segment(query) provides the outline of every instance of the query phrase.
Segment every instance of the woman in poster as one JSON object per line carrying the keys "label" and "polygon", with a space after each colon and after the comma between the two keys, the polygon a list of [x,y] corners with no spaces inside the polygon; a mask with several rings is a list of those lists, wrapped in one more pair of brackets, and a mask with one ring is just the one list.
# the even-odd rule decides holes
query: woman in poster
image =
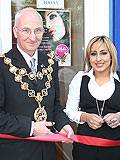
{"label": "woman in poster", "polygon": [[46,30],[45,34],[46,40],[49,46],[50,50],[56,51],[55,52],[55,56],[57,58],[55,59],[59,61],[59,65],[68,66],[71,64],[70,46],[70,25],[69,18],[69,14],[71,13],[67,12],[52,10],[46,10],[44,14]]}

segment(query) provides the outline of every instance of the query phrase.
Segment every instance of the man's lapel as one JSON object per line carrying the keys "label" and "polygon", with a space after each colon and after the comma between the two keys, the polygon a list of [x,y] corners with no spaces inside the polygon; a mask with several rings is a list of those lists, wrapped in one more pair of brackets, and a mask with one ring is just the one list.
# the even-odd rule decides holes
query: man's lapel
{"label": "man's lapel", "polygon": [[[24,58],[17,48],[13,51],[12,60],[12,64],[19,68],[19,69],[24,68],[28,71],[26,72],[29,73],[31,72],[31,70],[28,65]],[[36,84],[37,84],[35,80],[31,80],[27,77],[29,76],[23,76],[23,81],[28,82],[30,85],[32,83],[34,86],[34,88]]]}
{"label": "man's lapel", "polygon": [[19,68],[24,68],[28,71],[26,72],[30,72],[31,71],[28,65],[27,64],[27,63],[22,55],[17,48],[13,51],[12,60],[12,64]]}
{"label": "man's lapel", "polygon": [[[41,72],[42,72],[43,67],[44,68],[47,68],[48,66],[48,62],[46,56],[44,56],[43,52],[42,55],[39,51],[38,53],[38,65],[37,70]],[[37,82],[37,89],[38,91],[45,87],[46,76],[43,76],[43,79],[41,80],[38,79]]]}

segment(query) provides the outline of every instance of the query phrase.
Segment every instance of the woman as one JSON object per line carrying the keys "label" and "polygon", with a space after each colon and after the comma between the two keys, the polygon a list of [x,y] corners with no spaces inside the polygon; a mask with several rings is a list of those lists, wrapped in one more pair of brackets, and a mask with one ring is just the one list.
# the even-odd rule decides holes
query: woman
{"label": "woman", "polygon": [[55,51],[55,56],[57,58],[55,59],[59,61],[59,65],[65,65],[69,66],[71,61],[70,58],[70,32],[69,19],[70,13],[68,12],[57,11],[51,10],[47,10],[49,11],[45,11],[45,16],[46,28],[46,37],[49,37],[49,43],[48,43],[51,49],[51,50]]}
{"label": "woman", "polygon": [[[70,119],[78,124],[78,129],[77,134],[82,135],[117,140],[115,139],[120,139],[120,125],[119,127],[120,121],[120,81],[118,76],[117,67],[117,60],[116,53],[117,55],[116,49],[112,42],[108,37],[104,36],[97,36],[90,40],[87,47],[85,57],[85,65],[84,70],[77,73],[73,79],[69,87],[69,91],[68,98],[66,106],[66,113]],[[74,143],[73,152],[73,159],[76,160],[120,160],[120,147],[101,147],[86,145],[78,143]]]}

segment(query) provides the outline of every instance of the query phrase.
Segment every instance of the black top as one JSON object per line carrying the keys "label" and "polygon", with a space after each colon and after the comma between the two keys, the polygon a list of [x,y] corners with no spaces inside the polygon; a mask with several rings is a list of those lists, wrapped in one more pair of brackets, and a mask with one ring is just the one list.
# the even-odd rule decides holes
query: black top
{"label": "black top", "polygon": [[[115,128],[113,129],[109,127],[105,122],[102,126],[102,127],[96,130],[93,129],[89,127],[87,123],[83,123],[85,124],[79,124],[78,127],[78,134],[92,136],[103,138],[112,139],[120,139],[120,127]],[[80,104],[79,104],[82,111],[84,111],[88,113],[93,113],[98,114],[97,106],[96,101],[96,100],[90,93],[88,89],[88,85],[90,78],[87,76],[83,76],[81,84],[80,95],[81,95],[80,100]],[[115,79],[114,78],[115,86],[115,90],[111,97],[105,101],[105,104],[103,112],[103,116],[107,114],[108,113],[113,113],[120,112],[120,83]],[[99,106],[101,107],[103,102],[104,101],[99,101]]]}

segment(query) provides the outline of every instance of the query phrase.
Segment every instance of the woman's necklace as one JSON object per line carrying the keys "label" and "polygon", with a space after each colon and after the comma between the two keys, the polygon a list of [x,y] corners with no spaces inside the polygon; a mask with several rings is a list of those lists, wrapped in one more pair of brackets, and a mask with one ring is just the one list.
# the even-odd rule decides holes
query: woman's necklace
{"label": "woman's necklace", "polygon": [[[43,79],[43,76],[46,76],[47,77],[47,81],[45,83],[45,88],[44,88],[40,91],[36,93],[35,90],[29,88],[29,84],[26,82],[24,82],[22,77],[27,75],[30,80],[34,80],[33,79],[29,77],[29,73],[28,75],[27,72],[25,68],[22,68],[20,69],[15,66],[11,63],[11,59],[5,56],[5,54],[1,55],[0,57],[3,57],[4,59],[4,63],[8,65],[9,66],[9,70],[13,75],[14,73],[14,81],[20,83],[21,83],[21,88],[22,90],[26,90],[28,93],[28,97],[34,98],[37,103],[38,103],[38,107],[35,109],[34,113],[34,117],[35,121],[42,121],[47,119],[47,113],[45,109],[45,106],[41,106],[41,102],[42,102],[44,97],[47,96],[48,96],[48,90],[51,86],[52,74],[53,70],[52,66],[54,63],[53,59],[54,55],[54,52],[51,52],[47,54],[49,56],[48,61],[48,65],[49,63],[48,67],[43,69],[42,72],[38,71],[36,75],[37,75],[38,79]],[[39,72],[41,75],[42,76],[38,76]]]}
{"label": "woman's necklace", "polygon": [[105,100],[103,101],[101,109],[98,104],[98,100],[96,98],[96,103],[98,114],[101,118],[102,116],[105,105]]}

